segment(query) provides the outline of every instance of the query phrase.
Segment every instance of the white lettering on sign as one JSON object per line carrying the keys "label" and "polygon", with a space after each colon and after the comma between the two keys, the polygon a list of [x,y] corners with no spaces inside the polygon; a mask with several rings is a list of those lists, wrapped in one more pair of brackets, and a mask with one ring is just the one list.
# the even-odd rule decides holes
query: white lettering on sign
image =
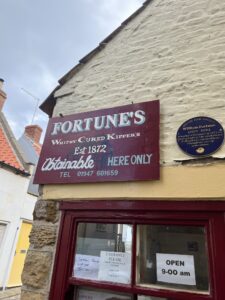
{"label": "white lettering on sign", "polygon": [[98,276],[99,266],[99,257],[97,256],[86,255],[76,254],[75,259],[75,263],[73,273],[74,276],[78,278],[91,279],[92,279],[96,280]]}
{"label": "white lettering on sign", "polygon": [[112,166],[131,165],[144,165],[151,164],[151,162],[152,154],[135,154],[131,156],[130,155],[122,156],[116,156],[108,157],[108,161],[107,162],[108,166]]}
{"label": "white lettering on sign", "polygon": [[101,251],[100,256],[98,280],[101,280],[120,283],[129,284],[131,280],[131,257],[130,253],[118,252]]}
{"label": "white lettering on sign", "polygon": [[157,281],[165,282],[168,283],[181,284],[192,285],[196,285],[194,259],[193,255],[188,255],[168,254],[156,253],[157,275]]}
{"label": "white lettering on sign", "polygon": [[96,136],[90,137],[82,136],[77,139],[67,140],[57,139],[52,139],[51,142],[53,146],[60,146],[74,144],[78,144],[94,142],[99,142],[111,140],[130,139],[137,138],[141,136],[141,133],[139,132],[134,132],[132,133],[125,133],[121,134],[111,133],[104,136]]}
{"label": "white lettering on sign", "polygon": [[60,170],[64,170],[66,169],[70,170],[77,169],[92,169],[94,166],[94,160],[93,160],[91,155],[90,155],[85,158],[82,156],[77,160],[73,160],[71,161],[66,159],[62,160],[61,161],[61,157],[55,158],[47,158],[43,164],[41,168],[42,171]]}
{"label": "white lettering on sign", "polygon": [[92,130],[98,130],[114,128],[118,128],[136,125],[140,125],[144,124],[146,119],[145,116],[145,112],[142,110],[136,110],[136,111],[116,113],[112,115],[108,115],[98,116],[91,118],[87,118],[75,120],[72,121],[68,120],[64,122],[58,122],[54,123],[53,129],[50,135],[56,135],[59,133],[66,134],[71,133],[86,132]]}
{"label": "white lettering on sign", "polygon": [[[46,158],[41,168],[43,172],[55,170],[75,170],[86,169],[84,170],[93,169],[95,166],[94,161],[91,154],[86,157],[83,155],[80,156],[79,159],[73,160],[67,160],[66,158],[62,160],[61,157]],[[151,164],[152,154],[135,154],[131,155],[121,156],[116,156],[108,157],[107,161],[107,165],[111,167],[119,166],[138,165],[144,165]],[[75,146],[74,155],[84,154],[105,152],[106,146],[104,145],[97,146],[93,146],[80,148]],[[70,177],[69,172],[68,175],[64,175],[60,172],[60,177]],[[119,173],[117,172],[116,176]]]}

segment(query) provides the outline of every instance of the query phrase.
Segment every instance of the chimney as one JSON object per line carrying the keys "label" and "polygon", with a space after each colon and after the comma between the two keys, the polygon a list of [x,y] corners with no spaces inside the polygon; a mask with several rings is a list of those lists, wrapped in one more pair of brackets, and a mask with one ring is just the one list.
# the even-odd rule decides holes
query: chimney
{"label": "chimney", "polygon": [[3,86],[4,80],[0,78],[0,110],[1,112],[4,105],[5,101],[7,97],[6,93],[2,90]]}
{"label": "chimney", "polygon": [[40,139],[42,132],[42,128],[40,126],[36,125],[29,125],[25,127],[25,135],[28,137],[34,142],[38,144],[39,144]]}

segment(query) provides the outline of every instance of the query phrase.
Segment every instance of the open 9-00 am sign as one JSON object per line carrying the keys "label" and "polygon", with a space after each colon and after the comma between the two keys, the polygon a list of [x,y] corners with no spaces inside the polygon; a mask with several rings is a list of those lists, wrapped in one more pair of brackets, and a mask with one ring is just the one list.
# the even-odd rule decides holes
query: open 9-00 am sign
{"label": "open 9-00 am sign", "polygon": [[35,176],[34,183],[42,184],[61,183],[95,182],[112,181],[148,180],[159,179],[159,100],[128,105],[107,109],[100,110],[60,117],[55,117],[50,119]]}
{"label": "open 9-00 am sign", "polygon": [[193,255],[186,255],[170,254],[156,253],[157,271],[157,280],[161,282],[178,284],[189,285],[195,286],[196,284],[195,272],[194,259]]}

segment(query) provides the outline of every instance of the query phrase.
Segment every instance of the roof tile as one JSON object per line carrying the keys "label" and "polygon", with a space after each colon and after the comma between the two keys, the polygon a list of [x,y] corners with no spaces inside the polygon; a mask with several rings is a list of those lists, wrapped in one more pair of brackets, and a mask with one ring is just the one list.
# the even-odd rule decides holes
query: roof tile
{"label": "roof tile", "polygon": [[23,170],[23,166],[21,165],[14,152],[11,146],[2,129],[1,127],[0,129],[0,161],[2,161],[9,165],[18,169]]}

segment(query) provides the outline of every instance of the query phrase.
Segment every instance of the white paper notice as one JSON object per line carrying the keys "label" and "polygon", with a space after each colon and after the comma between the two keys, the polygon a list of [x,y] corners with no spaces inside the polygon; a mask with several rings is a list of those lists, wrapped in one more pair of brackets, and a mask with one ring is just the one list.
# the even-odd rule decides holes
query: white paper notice
{"label": "white paper notice", "polygon": [[99,258],[98,256],[94,256],[86,255],[76,254],[75,259],[75,263],[73,272],[73,276],[74,276],[78,278],[90,279],[97,280],[98,276],[99,266]]}
{"label": "white paper notice", "polygon": [[116,282],[120,283],[129,284],[131,280],[131,253],[115,252],[101,251],[100,256],[99,269],[98,280],[108,281],[112,282]]}
{"label": "white paper notice", "polygon": [[75,299],[82,300],[109,300],[113,299],[118,300],[131,300],[131,297],[129,296],[122,296],[117,294],[104,292],[91,291],[91,290],[80,289],[78,293],[78,298]]}
{"label": "white paper notice", "polygon": [[156,253],[157,273],[157,280],[162,282],[178,284],[191,285],[196,285],[195,272],[194,259],[193,255],[188,255],[168,254]]}

